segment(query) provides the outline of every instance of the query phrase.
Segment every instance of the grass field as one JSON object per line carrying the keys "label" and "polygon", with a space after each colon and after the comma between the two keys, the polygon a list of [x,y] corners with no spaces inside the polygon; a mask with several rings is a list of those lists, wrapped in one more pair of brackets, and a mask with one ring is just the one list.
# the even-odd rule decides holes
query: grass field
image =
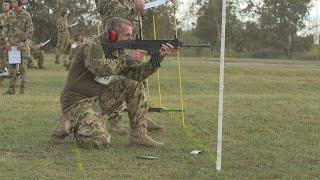
{"label": "grass field", "polygon": [[[109,179],[113,178],[126,179],[318,179],[320,175],[320,66],[320,62],[310,61],[267,60],[245,59],[226,59],[225,94],[225,103],[222,172],[216,173],[214,163],[215,149],[219,69],[217,60],[206,58],[182,58],[182,72],[184,95],[186,128],[182,127],[181,113],[150,113],[152,119],[165,126],[167,131],[160,133],[151,133],[152,138],[166,143],[166,147],[158,149],[129,146],[128,141],[128,136],[112,136],[112,143],[108,148],[101,150],[90,150],[78,148],[73,139],[67,139],[64,145],[54,145],[50,142],[49,135],[55,126],[60,114],[59,94],[67,74],[62,67],[53,64],[53,56],[47,56],[45,64],[48,70],[44,71],[33,70],[29,71],[29,81],[26,95],[22,96],[18,95],[12,96],[0,95],[0,179]],[[169,109],[180,109],[179,85],[178,81],[176,59],[170,58],[163,65],[160,71],[161,77],[161,87],[163,106]],[[150,104],[154,107],[159,106],[157,83],[156,75],[149,79],[150,89]],[[159,160],[137,160],[138,155],[158,156]],[[203,154],[196,156],[188,154],[193,150],[197,149],[204,150]],[[124,115],[124,123],[128,128],[128,117]],[[5,88],[0,93],[7,91],[8,81]]]}

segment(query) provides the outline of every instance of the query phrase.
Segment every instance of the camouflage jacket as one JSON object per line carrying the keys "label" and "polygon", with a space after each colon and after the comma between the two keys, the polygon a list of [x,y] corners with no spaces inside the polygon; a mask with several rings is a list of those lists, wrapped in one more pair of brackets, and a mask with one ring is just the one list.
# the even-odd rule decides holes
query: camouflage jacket
{"label": "camouflage jacket", "polygon": [[102,92],[106,89],[106,85],[96,80],[97,77],[109,77],[115,80],[126,77],[135,80],[140,81],[145,79],[158,69],[152,67],[151,63],[146,63],[142,65],[130,66],[127,65],[129,59],[125,53],[120,52],[118,56],[112,59],[106,57],[99,37],[94,37],[88,39],[83,45],[79,46],[70,68],[68,76],[63,89],[60,96],[61,107],[63,112],[67,112],[68,108],[75,103],[80,101],[91,97],[100,96]]}
{"label": "camouflage jacket", "polygon": [[85,43],[84,48],[85,61],[85,65],[89,70],[92,73],[96,76],[101,77],[106,77],[115,75],[124,76],[124,77],[138,81],[142,81],[154,73],[157,69],[152,66],[150,62],[142,64],[137,64],[133,65],[130,59],[127,54],[123,52],[119,52],[116,59],[106,59],[101,42],[101,37],[96,37],[94,38],[89,38],[87,42]]}
{"label": "camouflage jacket", "polygon": [[3,13],[0,14],[0,39],[1,45],[7,35],[5,34],[8,23],[7,16],[8,18],[8,13],[3,12]]}
{"label": "camouflage jacket", "polygon": [[69,27],[68,23],[61,18],[60,17],[57,21],[57,29],[59,33],[68,34],[69,34]]}
{"label": "camouflage jacket", "polygon": [[132,29],[138,29],[139,21],[139,13],[135,11],[134,4],[134,0],[96,0],[98,10],[102,18],[103,22],[107,22],[105,21],[112,17],[120,17],[125,18],[132,22],[134,24],[134,28]]}
{"label": "camouflage jacket", "polygon": [[33,26],[32,19],[29,13],[23,9],[19,12],[15,12],[17,11],[10,10],[8,14],[8,24],[6,30],[5,28],[5,33],[6,33],[11,44],[16,44],[22,42],[24,42],[30,39],[32,39],[31,38],[33,34]]}
{"label": "camouflage jacket", "polygon": [[30,51],[35,51],[36,49],[35,44],[32,40],[28,40],[28,44],[30,49]]}

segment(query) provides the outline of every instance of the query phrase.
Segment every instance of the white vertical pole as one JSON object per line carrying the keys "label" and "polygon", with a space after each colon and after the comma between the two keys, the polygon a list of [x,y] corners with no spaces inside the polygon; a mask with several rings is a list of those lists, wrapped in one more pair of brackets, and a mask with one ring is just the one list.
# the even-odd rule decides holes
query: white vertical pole
{"label": "white vertical pole", "polygon": [[216,168],[219,172],[221,169],[222,149],[222,141],[223,113],[223,107],[224,87],[224,68],[225,48],[225,36],[226,16],[226,0],[223,0],[222,3],[222,14],[221,33],[221,43],[220,62],[220,77],[219,94],[219,98],[218,117],[218,122],[217,141],[217,153],[216,164]]}
{"label": "white vertical pole", "polygon": [[[317,0],[316,5],[316,11],[317,9],[316,16],[316,30],[318,37],[318,41],[320,41],[320,16],[319,12],[320,6],[319,8],[320,4],[320,1],[318,0]],[[318,45],[320,45],[319,43]]]}

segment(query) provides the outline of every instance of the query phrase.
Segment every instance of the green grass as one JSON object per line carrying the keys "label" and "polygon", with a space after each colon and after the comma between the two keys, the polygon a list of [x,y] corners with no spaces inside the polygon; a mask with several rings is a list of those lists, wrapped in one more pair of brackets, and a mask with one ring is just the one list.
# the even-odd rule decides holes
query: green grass
{"label": "green grass", "polygon": [[[47,56],[45,64],[47,71],[30,70],[28,87],[26,95],[6,96],[0,94],[0,179],[108,179],[112,178],[127,179],[317,179],[320,175],[320,95],[319,91],[320,77],[320,62],[310,61],[265,60],[247,59],[226,59],[224,126],[222,168],[220,173],[215,172],[215,149],[219,69],[217,60],[209,58],[182,58],[182,73],[184,96],[186,129],[182,125],[181,113],[156,113],[150,114],[153,120],[166,127],[166,131],[162,133],[151,133],[152,138],[166,143],[166,148],[146,148],[128,145],[128,136],[112,136],[111,143],[108,148],[100,150],[79,149],[73,139],[67,139],[63,146],[54,145],[50,142],[49,135],[54,128],[60,115],[59,95],[67,74],[62,67],[53,64],[53,56]],[[167,59],[160,70],[163,107],[170,109],[180,109],[180,99],[176,58]],[[149,80],[150,88],[150,106],[158,107],[158,93],[156,76],[152,76]],[[137,155],[158,156],[159,160],[136,160]],[[196,156],[188,155],[191,151],[196,149],[204,150],[203,154]],[[124,123],[128,128],[128,117],[124,115]],[[3,94],[7,89],[8,81],[6,87],[1,90]]]}

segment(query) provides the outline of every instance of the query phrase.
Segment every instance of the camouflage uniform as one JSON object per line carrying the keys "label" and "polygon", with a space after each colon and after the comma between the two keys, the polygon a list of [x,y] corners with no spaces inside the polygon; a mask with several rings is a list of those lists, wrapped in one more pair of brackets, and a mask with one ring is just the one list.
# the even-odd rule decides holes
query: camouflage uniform
{"label": "camouflage uniform", "polygon": [[[105,128],[103,118],[101,113],[95,110],[95,101],[98,100],[101,108],[105,113],[113,112],[123,101],[127,102],[130,125],[132,129],[131,142],[139,144],[139,142],[135,140],[141,138],[145,140],[140,142],[140,144],[154,146],[160,144],[155,143],[146,133],[146,123],[144,117],[147,112],[147,106],[142,84],[137,82],[133,87],[128,88],[126,82],[119,79],[126,79],[125,77],[139,81],[143,80],[155,72],[157,69],[153,68],[150,62],[137,66],[128,66],[125,53],[121,52],[116,59],[106,59],[101,43],[100,38],[90,38],[86,44],[78,48],[76,57],[71,66],[68,77],[60,97],[63,114],[60,122],[51,135],[53,141],[57,143],[71,132],[74,136],[81,147],[91,148],[92,147],[101,148],[106,146],[110,141],[110,137]],[[116,79],[107,85],[101,84],[95,81],[95,77],[112,77]]]}
{"label": "camouflage uniform", "polygon": [[31,54],[34,57],[31,59],[35,58],[33,59],[37,59],[38,68],[43,69],[44,69],[43,62],[44,64],[44,51],[38,48],[37,47],[35,43],[31,40],[30,39],[29,43]]}
{"label": "camouflage uniform", "polygon": [[[140,27],[139,22],[139,13],[135,11],[134,6],[134,0],[96,0],[97,8],[102,18],[103,24],[105,24],[108,19],[114,17],[121,17],[129,20],[129,21],[133,23],[133,36],[140,36],[139,31]],[[121,129],[121,120],[122,108],[122,104],[118,104],[120,105],[112,112],[110,114],[108,121],[111,126],[111,129],[114,128],[114,130],[119,129]],[[148,125],[149,123],[150,130],[161,130],[164,128],[159,126],[158,126],[147,117],[144,117],[148,119]],[[127,84],[127,88],[134,87],[138,82],[136,81],[123,79]],[[143,85],[143,92],[144,90],[147,85],[146,79],[142,81]],[[126,131],[124,130],[122,129],[122,131]],[[122,134],[122,132],[119,133]]]}
{"label": "camouflage uniform", "polygon": [[[21,80],[20,87],[20,93],[23,94],[26,87],[27,73],[26,75],[27,65],[27,60],[30,56],[30,50],[28,44],[28,40],[30,40],[32,36],[33,32],[33,25],[32,20],[30,14],[23,9],[22,10],[18,12],[11,10],[8,14],[8,24],[7,29],[8,41],[10,42],[11,46],[16,46],[21,45],[20,49],[22,54],[22,62],[19,66],[20,76],[20,82]],[[9,65],[9,69],[10,75],[14,76],[13,77],[10,81],[9,87],[9,91],[11,91],[15,92],[16,86],[17,76],[17,72],[16,65]]]}
{"label": "camouflage uniform", "polygon": [[134,8],[134,1],[136,0],[96,0],[97,8],[101,16],[104,25],[108,19],[114,17],[121,17],[127,19],[132,23],[133,23],[133,31],[134,36],[139,35],[139,28],[140,30],[139,21],[139,15]]}
{"label": "camouflage uniform", "polygon": [[[7,13],[4,13],[4,12],[0,14],[0,73],[5,71],[5,69],[7,66],[7,53],[5,51],[5,36],[4,29],[7,25]],[[0,86],[1,88],[4,78],[3,80],[0,76]]]}
{"label": "camouflage uniform", "polygon": [[[34,58],[32,58],[31,54],[30,55],[27,59],[28,64],[27,62],[27,68],[30,69],[38,69],[38,65]],[[29,52],[31,53],[31,51]]]}
{"label": "camouflage uniform", "polygon": [[[79,146],[86,148],[102,148],[106,146],[110,143],[110,136],[105,129],[104,121],[101,113],[96,111],[94,107],[97,102],[97,97],[88,98],[78,102],[71,106],[70,106],[68,110],[63,116],[67,116],[65,118],[70,121],[69,129],[65,129],[74,136]],[[66,133],[64,136],[69,133]]]}
{"label": "camouflage uniform", "polygon": [[58,64],[60,63],[59,59],[61,54],[65,55],[64,56],[63,58],[65,62],[66,60],[66,56],[65,51],[70,42],[69,28],[68,25],[67,21],[64,21],[63,18],[59,18],[57,22],[58,38],[58,40],[56,48],[55,63]]}
{"label": "camouflage uniform", "polygon": [[31,46],[32,40],[29,40],[28,43],[30,50],[30,55],[27,60],[28,61],[27,68],[30,69],[36,69],[38,68],[38,64],[32,56],[32,51],[31,47],[32,48]]}

